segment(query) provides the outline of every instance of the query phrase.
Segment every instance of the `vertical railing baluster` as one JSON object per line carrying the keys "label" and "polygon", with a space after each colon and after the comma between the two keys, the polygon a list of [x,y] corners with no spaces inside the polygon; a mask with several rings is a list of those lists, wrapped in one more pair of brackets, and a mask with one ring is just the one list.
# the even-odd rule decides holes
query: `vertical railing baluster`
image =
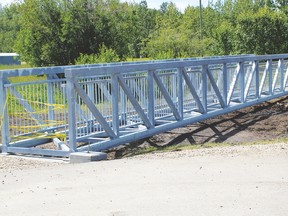
{"label": "vertical railing baluster", "polygon": [[52,128],[54,126],[53,123],[55,119],[54,116],[54,106],[55,102],[54,98],[53,83],[54,82],[50,82],[53,78],[49,75],[47,75],[48,84],[47,91],[48,97],[47,95],[48,103],[48,124],[51,124]]}
{"label": "vertical railing baluster", "polygon": [[178,83],[177,82],[178,70],[176,74],[173,73],[172,78],[172,82],[173,84],[172,89],[172,93],[171,91],[172,95],[171,94],[172,98],[172,99],[175,105],[177,101],[177,87]]}
{"label": "vertical railing baluster", "polygon": [[[97,104],[100,102],[96,100],[95,99],[95,94],[96,90],[95,92],[94,82],[95,80],[91,78],[86,81],[91,82],[87,84],[87,92],[90,99]],[[90,111],[89,113],[89,117],[87,112],[87,119],[88,125],[87,125],[89,129],[92,125],[90,124],[93,122],[91,122],[93,119],[94,118],[92,113]]]}

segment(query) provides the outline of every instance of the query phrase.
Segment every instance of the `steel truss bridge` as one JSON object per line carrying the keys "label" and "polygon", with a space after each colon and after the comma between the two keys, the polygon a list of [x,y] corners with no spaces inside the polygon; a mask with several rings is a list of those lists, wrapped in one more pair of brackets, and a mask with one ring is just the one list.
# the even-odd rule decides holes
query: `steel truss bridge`
{"label": "steel truss bridge", "polygon": [[70,153],[80,151],[101,151],[177,128],[269,100],[288,95],[288,54],[258,56],[252,55],[215,57],[194,59],[179,59],[160,61],[151,61],[127,63],[120,63],[26,69],[0,71],[0,102],[2,153],[28,154],[69,157]]}

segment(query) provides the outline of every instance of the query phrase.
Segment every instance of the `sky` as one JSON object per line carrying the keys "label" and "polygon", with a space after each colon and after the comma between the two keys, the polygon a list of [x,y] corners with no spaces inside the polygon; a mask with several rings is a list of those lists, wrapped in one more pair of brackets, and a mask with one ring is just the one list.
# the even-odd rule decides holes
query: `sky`
{"label": "sky", "polygon": [[[159,9],[161,4],[164,2],[172,2],[176,4],[177,8],[181,10],[181,11],[185,11],[184,10],[188,5],[193,6],[198,6],[200,0],[163,0],[146,0],[149,8],[152,8]],[[0,3],[3,5],[9,4],[10,3],[16,0],[0,0]],[[119,1],[126,2],[124,1],[131,2],[139,3],[142,1],[140,0],[121,0]],[[207,6],[208,2],[208,0],[202,0],[202,4],[203,6]]]}

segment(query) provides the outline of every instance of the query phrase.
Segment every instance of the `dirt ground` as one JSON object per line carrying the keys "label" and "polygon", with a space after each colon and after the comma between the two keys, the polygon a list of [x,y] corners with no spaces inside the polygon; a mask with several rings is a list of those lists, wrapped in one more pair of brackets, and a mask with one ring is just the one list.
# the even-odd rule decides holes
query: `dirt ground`
{"label": "dirt ground", "polygon": [[131,143],[127,146],[122,146],[112,150],[109,153],[110,158],[121,158],[126,155],[128,155],[137,150],[152,146],[161,149],[164,147],[179,145],[191,145],[207,143],[207,142],[220,143],[238,144],[250,142],[258,142],[279,139],[288,138],[288,97],[284,97],[279,99],[262,103],[256,106],[250,107],[211,119],[190,125],[167,132],[159,134],[139,142]]}

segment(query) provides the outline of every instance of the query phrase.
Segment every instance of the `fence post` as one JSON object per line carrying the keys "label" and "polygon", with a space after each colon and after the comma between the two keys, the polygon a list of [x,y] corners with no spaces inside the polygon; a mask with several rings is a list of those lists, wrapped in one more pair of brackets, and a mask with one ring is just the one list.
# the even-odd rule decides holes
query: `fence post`
{"label": "fence post", "polygon": [[[121,110],[121,124],[119,121],[119,106],[118,108],[119,100],[119,91],[118,76],[117,74],[113,74],[111,77],[112,103],[112,110],[113,126],[113,130],[117,137],[118,135],[119,137],[119,122],[122,126],[122,121],[126,121],[126,115],[125,117],[126,109],[126,101],[124,92],[122,90],[121,99],[122,105],[122,109],[124,109],[125,110]],[[126,124],[125,122],[124,125]]]}
{"label": "fence post", "polygon": [[75,110],[76,102],[74,85],[75,79],[72,77],[67,77],[67,86],[66,91],[67,89],[68,110],[68,130],[69,136],[68,134],[69,140],[69,144],[70,150],[71,152],[75,152],[77,151],[76,140],[76,114]]}
{"label": "fence post", "polygon": [[5,82],[6,78],[2,76],[4,75],[1,72],[0,75],[0,125],[2,137],[2,153],[7,153],[9,144],[9,120],[7,108],[7,94],[4,84],[5,86]]}

